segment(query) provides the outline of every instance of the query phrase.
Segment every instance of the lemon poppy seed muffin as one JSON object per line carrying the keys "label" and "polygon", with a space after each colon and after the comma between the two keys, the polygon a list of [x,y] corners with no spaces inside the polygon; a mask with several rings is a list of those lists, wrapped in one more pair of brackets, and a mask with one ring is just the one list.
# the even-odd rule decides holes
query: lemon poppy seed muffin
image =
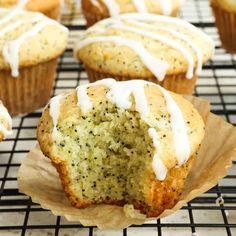
{"label": "lemon poppy seed muffin", "polygon": [[222,45],[228,52],[232,53],[236,53],[236,1],[234,0],[211,0],[211,6],[213,10],[213,12],[215,16],[216,26],[217,26],[220,37],[222,44]]}
{"label": "lemon poppy seed muffin", "polygon": [[66,48],[68,35],[68,30],[57,22],[48,18],[40,13],[29,12],[25,11],[13,11],[4,9],[0,11],[0,89],[0,98],[8,109],[11,115],[16,115],[20,113],[24,113],[31,112],[45,105],[50,97],[55,77],[57,62],[57,58],[63,53]]}
{"label": "lemon poppy seed muffin", "polygon": [[99,21],[103,19],[116,16],[121,14],[137,12],[144,13],[148,13],[159,14],[164,15],[177,16],[181,8],[182,0],[82,0],[82,9],[87,22],[87,25],[90,26]]}
{"label": "lemon poppy seed muffin", "polygon": [[0,100],[0,141],[1,141],[7,137],[7,136],[12,134],[12,120],[7,110],[4,106]]}
{"label": "lemon poppy seed muffin", "polygon": [[91,84],[80,86],[76,90],[53,98],[43,113],[38,126],[37,135],[41,149],[45,156],[49,157],[59,173],[64,189],[72,204],[78,208],[83,208],[93,204],[99,204],[103,203],[123,206],[127,204],[131,204],[149,217],[156,217],[166,209],[172,208],[180,198],[186,177],[190,170],[197,151],[205,133],[203,120],[190,102],[186,100],[180,95],[169,92],[156,84],[141,80],[118,82],[113,79],[105,79]]}
{"label": "lemon poppy seed muffin", "polygon": [[60,13],[60,0],[15,0],[0,0],[0,8],[9,8],[13,9],[26,10],[31,11],[40,12],[49,17],[56,20],[59,19]]}
{"label": "lemon poppy seed muffin", "polygon": [[107,77],[112,77],[118,80],[139,79],[145,79],[159,84],[167,89],[177,93],[188,94],[192,94],[197,79],[197,75],[201,72],[202,65],[210,59],[214,50],[214,45],[211,39],[201,31],[187,22],[179,19],[163,16],[159,16],[151,14],[144,14],[135,13],[131,14],[126,14],[116,17],[107,19],[99,22],[87,30],[79,38],[75,47],[75,54],[76,58],[84,63],[89,77],[90,82]]}

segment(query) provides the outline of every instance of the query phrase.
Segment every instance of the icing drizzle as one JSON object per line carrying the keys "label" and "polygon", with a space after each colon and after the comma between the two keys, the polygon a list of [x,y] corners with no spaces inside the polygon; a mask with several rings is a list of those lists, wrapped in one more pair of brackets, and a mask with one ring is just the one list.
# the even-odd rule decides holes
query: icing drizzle
{"label": "icing drizzle", "polygon": [[[170,115],[170,121],[173,132],[174,148],[176,152],[176,157],[178,165],[184,164],[188,159],[190,155],[190,145],[188,137],[188,133],[184,118],[181,110],[175,101],[169,93],[169,92],[158,85],[153,83],[141,80],[134,80],[121,82],[117,82],[113,79],[104,79],[88,85],[80,86],[77,89],[78,106],[80,107],[83,114],[86,114],[92,110],[93,105],[87,92],[87,88],[100,85],[108,88],[107,99],[121,109],[130,109],[132,105],[130,100],[130,96],[133,95],[135,102],[135,110],[140,113],[141,118],[148,124],[148,118],[150,111],[144,88],[148,85],[155,86],[161,91],[166,102],[167,109]],[[153,144],[156,150],[152,165],[157,178],[157,179],[161,180],[165,179],[167,173],[167,169],[162,160],[161,144],[159,139],[158,132],[153,128],[148,129],[149,137],[153,140]],[[56,137],[57,132],[57,125],[59,116],[61,95],[52,99],[50,107],[50,114],[52,118],[54,127],[53,130],[53,137]]]}
{"label": "icing drizzle", "polygon": [[[122,31],[131,32],[162,43],[180,52],[185,59],[188,65],[186,76],[186,78],[190,79],[194,77],[195,69],[195,56],[197,60],[196,71],[197,76],[201,72],[203,61],[203,52],[196,42],[192,38],[192,37],[173,28],[163,27],[161,23],[169,23],[174,25],[183,27],[203,38],[213,47],[214,43],[209,37],[192,25],[182,20],[172,18],[163,16],[158,16],[151,14],[137,14],[126,14],[116,17],[104,20],[89,29],[83,37],[83,40],[79,41],[77,45],[77,50],[78,50],[92,43],[109,41],[118,45],[123,45],[128,47],[137,53],[140,58],[145,65],[154,75],[160,81],[164,79],[168,69],[168,62],[163,60],[156,64],[157,57],[156,59],[146,48],[144,43],[125,38],[124,36],[113,36],[109,35],[105,36],[109,29],[118,29]],[[88,33],[94,33],[92,32],[106,34],[102,36],[90,36],[86,37]],[[162,70],[157,70],[156,65],[162,65]],[[173,37],[179,40],[171,39]],[[191,49],[194,52],[190,52]]]}
{"label": "icing drizzle", "polygon": [[148,132],[150,137],[152,138],[153,142],[153,144],[156,150],[155,149],[155,154],[153,158],[152,166],[156,176],[158,180],[163,180],[166,178],[167,172],[168,172],[166,167],[161,159],[162,152],[160,140],[159,136],[157,132],[154,128],[149,128]]}
{"label": "icing drizzle", "polygon": [[4,125],[0,123],[0,132],[3,133],[4,137],[8,136],[12,134],[12,120],[7,110],[1,103],[0,101],[0,116],[4,118],[7,122],[9,125],[9,129],[7,129]]}
{"label": "icing drizzle", "polygon": [[[33,24],[32,29],[28,30],[28,31],[23,33],[17,38],[11,41],[8,41],[4,43],[2,53],[5,60],[10,65],[13,78],[14,77],[18,77],[19,75],[19,52],[21,45],[27,41],[30,38],[36,35],[47,26],[50,25],[59,25],[56,21],[49,19],[41,14],[39,13],[34,13],[35,17],[33,17],[30,19],[14,21],[12,22],[13,18],[17,16],[17,15],[24,14],[24,13],[25,12],[20,10],[20,6],[22,6],[28,2],[25,1],[20,1],[16,7],[14,11],[8,11],[8,15],[7,13],[1,20],[0,18],[0,25],[5,24],[3,28],[2,26],[0,32],[0,37],[4,36],[5,34],[14,30],[21,26],[22,24],[31,23]],[[68,31],[65,27],[60,25],[62,31]]]}
{"label": "icing drizzle", "polygon": [[162,81],[165,77],[166,72],[168,68],[168,66],[167,62],[160,60],[157,58],[153,57],[145,47],[139,42],[133,40],[129,40],[119,36],[103,36],[105,37],[99,36],[101,37],[90,37],[84,40],[80,41],[79,42],[77,46],[77,50],[79,50],[84,47],[92,43],[99,42],[111,42],[117,45],[124,46],[128,47],[137,53],[142,61],[147,67],[155,76],[158,80]]}
{"label": "icing drizzle", "polygon": [[29,0],[18,0],[18,1],[14,8],[16,9],[23,10],[27,4]]}
{"label": "icing drizzle", "polygon": [[171,0],[159,0],[162,10],[164,15],[171,15],[172,9],[172,5]]}

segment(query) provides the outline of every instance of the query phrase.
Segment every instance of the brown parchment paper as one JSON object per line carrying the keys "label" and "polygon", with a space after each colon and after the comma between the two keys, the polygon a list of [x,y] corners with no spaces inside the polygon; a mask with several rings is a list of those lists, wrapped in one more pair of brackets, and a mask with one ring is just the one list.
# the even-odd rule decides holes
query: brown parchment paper
{"label": "brown parchment paper", "polygon": [[[33,202],[40,204],[45,209],[51,210],[54,215],[63,216],[69,221],[81,222],[84,226],[97,226],[101,229],[122,229],[127,227],[132,224],[143,224],[147,219],[137,211],[133,212],[130,216],[125,215],[122,207],[105,205],[97,205],[91,206],[85,209],[77,209],[71,205],[62,189],[61,183],[57,172],[48,158],[44,157],[38,146],[30,152],[24,160],[19,170],[18,181],[19,191],[32,197]],[[206,126],[206,134],[199,151],[199,155],[194,162],[193,167],[189,174],[180,200],[173,209],[169,209],[163,212],[158,218],[166,217],[181,208],[184,204],[198,196],[217,184],[217,182],[227,174],[227,170],[232,164],[232,160],[236,158],[236,133],[234,127],[226,122],[221,118],[211,113],[209,104],[204,100],[194,97],[185,97],[192,102],[204,119]]]}

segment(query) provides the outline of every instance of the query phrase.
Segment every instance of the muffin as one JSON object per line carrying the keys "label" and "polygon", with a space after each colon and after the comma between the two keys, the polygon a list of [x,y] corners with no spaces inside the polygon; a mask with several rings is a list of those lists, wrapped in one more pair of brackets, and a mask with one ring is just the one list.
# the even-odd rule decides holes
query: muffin
{"label": "muffin", "polygon": [[116,16],[120,14],[137,12],[144,13],[149,13],[166,15],[177,16],[180,10],[182,0],[125,0],[114,0],[110,1],[106,0],[82,0],[82,10],[87,22],[87,26],[90,26],[99,21],[103,19]]}
{"label": "muffin", "polygon": [[1,41],[0,48],[0,76],[0,98],[8,109],[11,115],[16,115],[20,113],[27,113],[46,105],[51,95],[57,66],[57,59],[64,51],[67,44],[68,32],[67,28],[39,13],[28,12],[24,11],[19,12],[15,12],[8,10],[2,10],[0,13],[0,26],[1,24],[0,37]]}
{"label": "muffin", "polygon": [[40,12],[49,17],[56,20],[59,19],[60,15],[60,6],[61,8],[60,0],[42,0],[44,1],[38,0],[0,0],[0,8],[14,8],[18,10],[22,10],[24,9],[29,11],[33,11]]}
{"label": "muffin", "polygon": [[12,133],[12,120],[7,110],[4,106],[0,100],[0,141],[1,141],[7,137],[5,136],[11,135]]}
{"label": "muffin", "polygon": [[106,79],[87,85],[81,86],[70,92],[53,98],[48,106],[44,110],[38,126],[37,135],[40,147],[45,156],[49,157],[59,173],[65,191],[72,204],[78,208],[84,208],[93,204],[109,204],[138,209],[149,217],[155,217],[159,215],[166,209],[172,208],[180,198],[185,181],[204,135],[204,123],[201,117],[190,102],[186,100],[180,95],[172,93],[153,83],[141,80],[126,81],[118,82],[113,79]]}
{"label": "muffin", "polygon": [[126,14],[104,20],[99,22],[90,28],[81,35],[75,47],[75,54],[76,58],[83,62],[87,71],[89,79],[92,82],[104,78],[112,77],[118,80],[143,79],[157,83],[171,91],[184,94],[191,94],[196,83],[197,75],[201,72],[202,66],[212,56],[214,48],[213,41],[206,35],[188,22],[179,19],[163,16],[159,16],[151,14],[145,14],[133,13],[131,14]]}
{"label": "muffin", "polygon": [[213,12],[215,16],[216,23],[222,44],[222,45],[228,52],[232,53],[236,53],[236,1],[234,0],[211,0],[211,6],[213,10]]}

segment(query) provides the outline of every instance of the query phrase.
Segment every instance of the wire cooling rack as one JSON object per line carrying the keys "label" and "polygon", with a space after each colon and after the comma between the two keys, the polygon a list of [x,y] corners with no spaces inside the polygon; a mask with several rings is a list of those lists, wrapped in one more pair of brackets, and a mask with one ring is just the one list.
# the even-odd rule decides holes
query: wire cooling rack
{"label": "wire cooling rack", "polygon": [[[25,116],[14,118],[14,136],[0,144],[0,235],[8,236],[17,235],[23,235],[48,236],[53,235],[70,236],[74,235],[83,236],[145,236],[197,236],[225,236],[236,236],[236,161],[226,177],[216,186],[201,196],[193,200],[172,216],[156,221],[151,221],[141,226],[132,226],[128,229],[117,231],[101,231],[94,227],[84,227],[78,223],[72,223],[67,221],[62,217],[54,217],[51,212],[44,210],[38,205],[33,203],[30,198],[18,192],[17,183],[17,174],[20,164],[30,149],[34,147],[36,143],[35,133],[38,120],[41,114],[41,110]],[[187,0],[184,5],[181,17],[193,23],[202,29],[213,38],[216,44],[216,54],[213,60],[205,66],[203,72],[198,81],[195,94],[204,98],[211,102],[213,112],[223,117],[229,122],[236,126],[236,56],[228,54],[220,47],[220,42],[210,9],[206,0]],[[54,89],[54,95],[74,88],[80,84],[88,83],[86,74],[82,65],[78,64],[73,58],[72,48],[73,42],[76,38],[85,28],[85,23],[81,15],[74,15],[65,14],[62,19],[63,23],[71,29],[70,36],[70,43],[64,55],[60,58],[56,81]]]}

